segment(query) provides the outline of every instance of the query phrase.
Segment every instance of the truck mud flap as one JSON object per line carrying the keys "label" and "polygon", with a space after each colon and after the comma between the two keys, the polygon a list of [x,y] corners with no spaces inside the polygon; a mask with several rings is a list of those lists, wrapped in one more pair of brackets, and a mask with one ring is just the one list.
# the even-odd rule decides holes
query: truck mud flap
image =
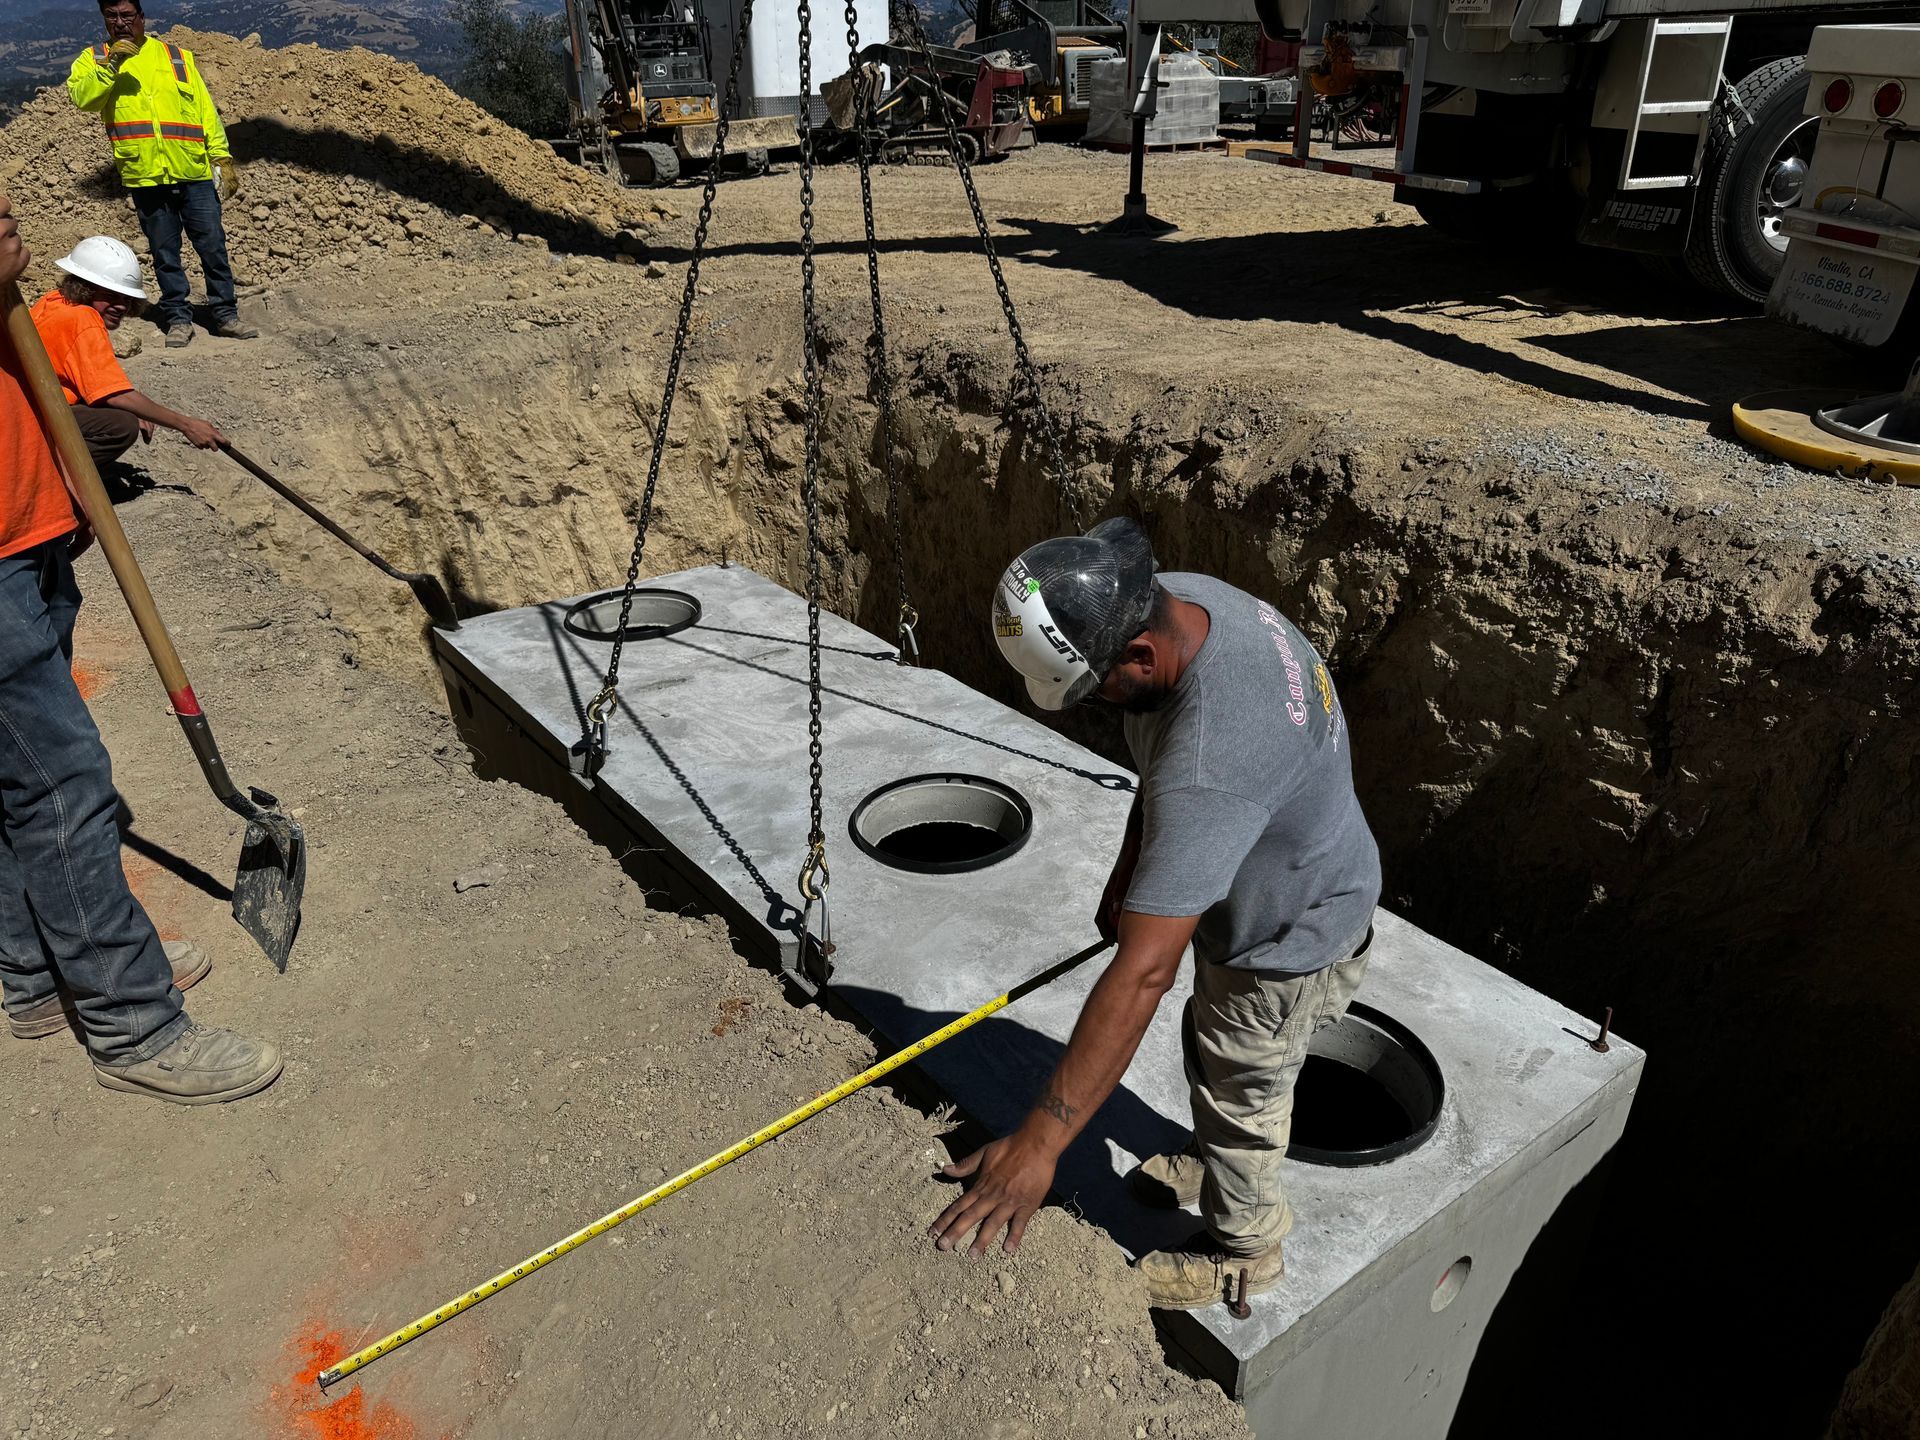
{"label": "truck mud flap", "polygon": [[[1583,244],[1637,253],[1676,256],[1684,252],[1699,191],[1696,185],[1666,189],[1623,191],[1616,188],[1626,132],[1598,129],[1589,132],[1591,180],[1576,238]],[[1644,149],[1647,140],[1662,138],[1642,136]]]}

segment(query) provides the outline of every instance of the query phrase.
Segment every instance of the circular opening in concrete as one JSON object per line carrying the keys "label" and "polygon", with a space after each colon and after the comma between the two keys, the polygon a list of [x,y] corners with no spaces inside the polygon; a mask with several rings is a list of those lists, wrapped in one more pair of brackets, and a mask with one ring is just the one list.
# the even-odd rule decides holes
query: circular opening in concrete
{"label": "circular opening in concrete", "polygon": [[1426,1141],[1437,1127],[1444,1099],[1444,1080],[1431,1052],[1410,1029],[1368,1005],[1354,1003],[1340,1022],[1315,1034],[1296,1085],[1290,1158],[1307,1163],[1349,1167],[1378,1164],[1408,1153]]}
{"label": "circular opening in concrete", "polygon": [[[702,616],[700,600],[687,593],[666,589],[635,589],[623,636],[627,641],[646,640],[675,634],[695,624]],[[590,640],[611,642],[620,626],[622,591],[616,589],[579,600],[567,609],[564,621],[566,630]]]}
{"label": "circular opening in concrete", "polygon": [[1430,1298],[1430,1309],[1434,1314],[1446,1309],[1460,1293],[1467,1281],[1472,1267],[1472,1258],[1463,1256],[1451,1264],[1442,1274]]}
{"label": "circular opening in concrete", "polygon": [[949,874],[986,868],[1016,853],[1026,841],[1033,821],[1030,806],[1017,792],[998,782],[964,774],[929,774],[896,781],[869,794],[852,813],[849,830],[861,850],[888,867],[921,873]]}

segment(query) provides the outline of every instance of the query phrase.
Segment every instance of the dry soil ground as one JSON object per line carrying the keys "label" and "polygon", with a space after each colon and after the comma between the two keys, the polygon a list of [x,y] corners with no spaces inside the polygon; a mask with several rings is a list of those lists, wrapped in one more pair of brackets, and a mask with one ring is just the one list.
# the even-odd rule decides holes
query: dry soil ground
{"label": "dry soil ground", "polygon": [[[1651,1434],[1683,1409],[1817,1430],[1877,1315],[1917,1258],[1892,1160],[1912,1121],[1843,1098],[1912,1075],[1912,728],[1917,495],[1764,464],[1727,441],[1725,403],[1772,385],[1868,381],[1819,342],[1667,292],[1610,258],[1490,254],[1445,243],[1377,188],[1204,154],[1149,162],[1152,206],[1182,228],[1160,243],[1102,238],[1125,184],[1121,158],[1043,148],[978,176],[1074,470],[1046,477],[1030,411],[1003,406],[1010,354],[952,174],[915,166],[878,177],[884,267],[903,374],[910,564],[935,651],[976,684],[1002,686],[977,632],[978,597],[1008,552],[1114,508],[1144,514],[1171,565],[1212,569],[1285,602],[1335,660],[1396,905],[1583,1009],[1622,1003],[1622,1031],[1654,1049],[1638,1159],[1606,1229],[1588,1318],[1548,1317],[1556,1382],[1699,1363],[1691,1400],[1622,1399]],[[306,935],[285,978],[248,955],[207,889],[231,866],[234,836],[199,790],[99,569],[81,647],[141,840],[130,861],[165,925],[217,941],[220,963],[193,1008],[287,1043],[289,1074],[265,1099],[210,1113],[162,1112],[97,1090],[63,1041],[5,1051],[4,1182],[15,1242],[0,1278],[0,1421],[32,1435],[302,1435],[302,1336],[377,1334],[864,1063],[862,1037],[787,1003],[708,926],[656,910],[545,802],[473,779],[439,704],[411,602],[229,466],[164,439],[142,462],[165,487],[127,510],[237,768],[301,805],[315,848]],[[916,1237],[939,1203],[936,1125],[897,1098],[855,1101],[370,1373],[357,1421],[375,1434],[925,1433],[1227,1435],[1238,1422],[1218,1393],[1167,1369],[1119,1259],[1086,1227],[1053,1212],[1011,1266],[941,1262]],[[697,193],[678,192],[643,265],[532,240],[435,223],[430,244],[354,232],[315,248],[247,301],[264,338],[163,353],[149,330],[133,376],[168,402],[203,412],[405,565],[438,569],[474,608],[574,594],[620,575]],[[728,555],[793,584],[800,424],[792,171],[723,187],[687,389],[678,403],[648,570]],[[884,630],[891,585],[860,354],[866,299],[853,174],[819,182],[827,362],[829,587],[840,610]],[[1807,1319],[1792,1366],[1777,1361],[1779,1213],[1807,1222],[1801,1173],[1819,1164],[1856,1203],[1826,1265],[1795,1264]],[[446,192],[429,159],[397,172],[389,149],[341,145],[326,178],[377,179],[400,199]],[[28,238],[63,238],[60,212],[26,212]],[[1875,1025],[1877,1053],[1843,1048],[1859,1023]],[[459,894],[454,880],[493,864],[499,878]],[[1682,1236],[1673,1214],[1732,1216]]]}
{"label": "dry soil ground", "polygon": [[289,796],[313,846],[304,933],[284,977],[248,948],[219,901],[239,840],[197,781],[103,566],[92,562],[77,655],[131,812],[127,867],[163,933],[197,936],[218,956],[213,974],[189,996],[195,1017],[272,1036],[288,1057],[284,1078],[250,1104],[186,1111],[100,1090],[67,1035],[1,1051],[0,1178],[9,1243],[0,1265],[0,1431],[11,1436],[430,1440],[430,1436],[1244,1435],[1238,1412],[1216,1388],[1168,1369],[1129,1269],[1102,1236],[1059,1210],[1044,1214],[1019,1257],[976,1263],[934,1253],[923,1232],[949,1191],[933,1177],[948,1126],[885,1092],[867,1092],[423,1341],[324,1406],[311,1381],[320,1363],[412,1318],[871,1063],[875,1051],[853,1028],[787,1003],[777,980],[744,964],[715,925],[657,908],[549,802],[505,784],[476,782],[450,725],[403,682],[365,668],[325,600],[269,577],[198,498],[161,491],[127,506],[129,523],[239,775]]}

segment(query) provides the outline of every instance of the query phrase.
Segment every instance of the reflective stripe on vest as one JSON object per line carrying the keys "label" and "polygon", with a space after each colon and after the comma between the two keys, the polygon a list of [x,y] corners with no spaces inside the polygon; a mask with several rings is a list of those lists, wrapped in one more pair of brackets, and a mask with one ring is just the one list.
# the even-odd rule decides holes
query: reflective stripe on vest
{"label": "reflective stripe on vest", "polygon": [[159,127],[160,138],[164,140],[205,144],[205,131],[200,125],[162,122]]}
{"label": "reflective stripe on vest", "polygon": [[107,63],[108,57],[108,47],[104,45],[94,47],[93,53],[97,63],[104,67]]}
{"label": "reflective stripe on vest", "polygon": [[184,88],[190,85],[185,61],[181,53],[169,44],[162,43],[167,51],[179,85]]}
{"label": "reflective stripe on vest", "polygon": [[107,122],[107,129],[110,140],[118,141],[155,138],[155,122],[145,120],[124,122]]}

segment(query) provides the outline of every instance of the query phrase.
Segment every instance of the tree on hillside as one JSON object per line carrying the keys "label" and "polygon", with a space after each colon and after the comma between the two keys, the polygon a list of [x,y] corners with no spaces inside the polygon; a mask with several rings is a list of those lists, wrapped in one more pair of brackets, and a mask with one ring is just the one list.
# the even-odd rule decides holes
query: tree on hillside
{"label": "tree on hillside", "polygon": [[534,136],[551,137],[565,134],[569,119],[563,53],[566,28],[564,15],[513,14],[507,0],[450,0],[449,16],[461,30],[460,68],[453,88],[504,121]]}

